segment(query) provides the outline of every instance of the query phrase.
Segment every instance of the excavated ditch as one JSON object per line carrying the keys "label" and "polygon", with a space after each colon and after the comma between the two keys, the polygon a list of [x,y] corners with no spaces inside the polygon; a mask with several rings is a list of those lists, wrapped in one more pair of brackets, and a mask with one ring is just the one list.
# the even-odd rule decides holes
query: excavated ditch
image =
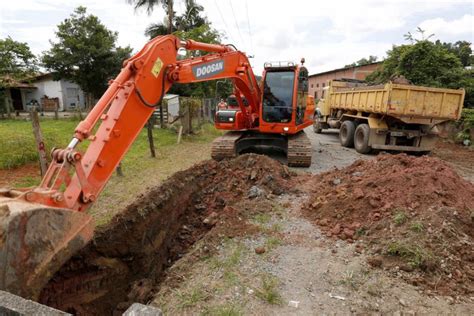
{"label": "excavated ditch", "polygon": [[78,315],[121,315],[133,302],[147,302],[159,284],[164,272],[213,226],[208,217],[238,217],[235,210],[231,205],[247,197],[252,190],[267,193],[282,194],[288,187],[289,173],[287,167],[267,157],[254,155],[243,155],[233,160],[221,162],[207,161],[174,175],[158,187],[152,188],[112,219],[108,225],[99,230],[91,243],[78,254],[72,257],[55,275],[43,290],[40,296],[40,302],[49,306]]}

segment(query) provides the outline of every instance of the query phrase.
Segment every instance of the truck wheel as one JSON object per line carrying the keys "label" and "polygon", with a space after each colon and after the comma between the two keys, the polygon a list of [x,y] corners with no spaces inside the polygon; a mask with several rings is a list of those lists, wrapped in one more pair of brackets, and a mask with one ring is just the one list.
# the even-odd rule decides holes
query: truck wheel
{"label": "truck wheel", "polygon": [[354,145],[354,140],[355,126],[354,122],[350,121],[344,121],[341,126],[340,128],[339,135],[340,142],[342,146],[347,147],[353,147]]}
{"label": "truck wheel", "polygon": [[369,128],[368,124],[359,124],[355,131],[354,140],[354,146],[357,152],[362,154],[366,154],[370,152],[372,149],[369,145],[370,128]]}
{"label": "truck wheel", "polygon": [[313,129],[315,133],[320,134],[322,133],[322,127],[320,122],[316,120],[315,120],[313,124]]}

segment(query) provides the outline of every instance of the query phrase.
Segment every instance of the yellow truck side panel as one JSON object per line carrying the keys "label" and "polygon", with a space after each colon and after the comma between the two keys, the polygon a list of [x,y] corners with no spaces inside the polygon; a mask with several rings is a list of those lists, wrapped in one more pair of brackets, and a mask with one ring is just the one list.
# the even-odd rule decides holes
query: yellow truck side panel
{"label": "yellow truck side panel", "polygon": [[342,86],[339,82],[330,89],[327,99],[330,108],[334,108],[350,110],[357,112],[365,112],[390,115],[408,123],[413,122],[417,119],[428,119],[434,121],[454,120],[459,119],[463,105],[465,91],[461,89],[457,90],[452,89],[434,88],[409,85],[401,85],[388,83],[383,87],[371,88],[370,86],[354,88]]}

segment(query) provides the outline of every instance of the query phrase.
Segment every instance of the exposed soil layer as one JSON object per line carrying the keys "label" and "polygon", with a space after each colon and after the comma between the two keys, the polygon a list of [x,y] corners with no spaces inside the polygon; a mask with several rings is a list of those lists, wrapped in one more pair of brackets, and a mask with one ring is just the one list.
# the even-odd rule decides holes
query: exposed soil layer
{"label": "exposed soil layer", "polygon": [[460,175],[474,183],[474,148],[452,143],[448,141],[439,140],[436,145],[434,150],[432,151],[432,155],[441,159],[447,162],[455,168]]}
{"label": "exposed soil layer", "polygon": [[336,237],[350,241],[359,240],[361,248],[365,248],[374,255],[369,261],[370,265],[394,271],[410,283],[422,286],[429,291],[447,295],[474,293],[474,185],[463,179],[446,163],[436,158],[426,157],[412,157],[404,154],[392,155],[385,154],[371,160],[357,161],[349,167],[324,173],[314,177],[304,176],[299,180],[307,187],[311,197],[302,211],[304,215],[320,226],[327,235]]}
{"label": "exposed soil layer", "polygon": [[242,210],[236,206],[239,201],[270,194],[282,194],[290,188],[287,180],[291,177],[287,167],[267,157],[254,155],[243,155],[233,160],[220,162],[207,161],[174,175],[158,187],[153,188],[143,195],[112,219],[111,223],[101,229],[90,244],[61,268],[42,291],[40,302],[59,309],[81,315],[96,315],[121,314],[132,302],[147,302],[151,297],[155,288],[162,278],[163,271],[184,254],[190,246],[212,228],[212,232],[217,235],[234,236],[250,235],[257,230],[249,223],[239,220]]}
{"label": "exposed soil layer", "polygon": [[8,187],[13,185],[17,182],[20,181],[26,177],[35,178],[40,176],[40,169],[38,164],[34,163],[30,163],[19,167],[14,169],[0,169],[0,187]]}

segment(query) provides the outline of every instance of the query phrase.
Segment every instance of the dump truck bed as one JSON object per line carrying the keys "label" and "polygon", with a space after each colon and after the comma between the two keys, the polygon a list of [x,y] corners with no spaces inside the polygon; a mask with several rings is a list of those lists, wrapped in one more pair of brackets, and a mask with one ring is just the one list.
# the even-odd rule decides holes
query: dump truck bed
{"label": "dump truck bed", "polygon": [[388,83],[384,85],[351,87],[342,82],[331,82],[330,92],[328,96],[329,106],[332,109],[341,109],[380,114],[394,117],[406,123],[418,123],[422,120],[434,124],[449,120],[456,120],[460,118],[461,112],[463,105],[465,91],[462,89],[453,89],[435,88],[411,85]]}

